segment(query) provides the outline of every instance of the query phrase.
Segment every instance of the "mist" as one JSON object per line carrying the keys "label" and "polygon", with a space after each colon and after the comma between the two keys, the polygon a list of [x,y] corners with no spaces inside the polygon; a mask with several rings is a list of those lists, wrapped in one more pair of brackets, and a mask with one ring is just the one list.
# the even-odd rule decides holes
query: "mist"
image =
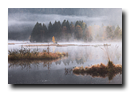
{"label": "mist", "polygon": [[9,8],[8,11],[8,84],[122,84],[122,12],[121,8]]}
{"label": "mist", "polygon": [[[120,8],[104,8],[106,9],[100,8],[80,8],[66,8],[62,9],[58,8],[57,9],[49,8],[42,9],[40,8],[36,9],[32,8],[27,9],[19,8],[9,8],[8,11],[8,31],[9,39],[15,39],[20,37],[21,41],[24,38],[24,40],[28,39],[29,35],[32,31],[36,23],[38,22],[43,24],[44,23],[47,27],[49,23],[49,22],[54,23],[56,21],[60,21],[61,23],[65,20],[67,20],[74,23],[77,21],[84,21],[87,25],[88,26],[97,25],[101,26],[102,24],[107,26],[108,25],[112,25],[116,26],[119,25],[121,29],[122,27],[122,9]],[[18,36],[16,37],[14,37],[10,35],[15,34]],[[26,37],[22,37],[19,35],[22,33],[24,34],[21,36],[25,36]]]}
{"label": "mist", "polygon": [[97,24],[101,22],[105,22],[108,23],[105,21],[108,21],[108,17],[107,16],[93,17],[82,16],[78,16],[72,15],[74,16],[70,15],[72,16],[66,15],[50,14],[34,14],[26,13],[22,14],[17,13],[9,15],[8,20],[8,24],[9,28],[11,26],[22,25],[20,26],[25,25],[33,25],[37,22],[43,23],[47,25],[50,21],[53,23],[56,21],[64,22],[62,21],[65,20],[66,20],[74,22],[78,20],[82,20],[87,23],[87,21],[89,25],[89,23],[91,24],[93,24],[89,22],[95,22],[95,24]]}

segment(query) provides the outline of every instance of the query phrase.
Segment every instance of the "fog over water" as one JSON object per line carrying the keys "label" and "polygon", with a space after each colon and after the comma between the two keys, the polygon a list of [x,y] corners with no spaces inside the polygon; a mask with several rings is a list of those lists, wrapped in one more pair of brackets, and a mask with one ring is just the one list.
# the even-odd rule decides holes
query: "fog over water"
{"label": "fog over water", "polygon": [[[111,42],[107,43],[112,45],[107,47],[103,46],[97,46],[99,45],[103,45],[103,43],[89,43],[74,42],[70,43],[58,43],[61,44],[75,44],[82,45],[80,44],[92,45],[96,45],[94,46],[68,46],[64,47],[50,46],[50,52],[58,52],[56,51],[63,52],[68,52],[68,57],[64,59],[54,60],[48,61],[50,60],[23,60],[25,61],[20,60],[8,61],[8,83],[11,84],[94,84],[92,83],[97,84],[121,84],[122,82],[122,74],[118,74],[112,77],[112,79],[109,79],[108,76],[104,78],[100,77],[94,77],[90,75],[77,75],[73,74],[72,69],[77,66],[78,67],[84,66],[82,67],[84,67],[102,63],[106,65],[107,65],[108,61],[108,57],[105,51],[107,50],[110,60],[112,60],[114,64],[122,64],[122,43],[120,42]],[[21,49],[21,45],[37,44],[49,44],[47,43],[31,43],[28,41],[13,41],[9,40],[9,43],[15,43],[15,45],[8,45],[8,50],[12,50]],[[38,51],[41,52],[42,52],[43,48],[45,50],[47,50],[47,46],[38,46]],[[27,47],[24,46],[24,48],[31,49],[32,52],[32,50],[37,48],[37,46]]]}
{"label": "fog over water", "polygon": [[[72,70],[77,66],[78,67],[83,67],[90,66],[103,63],[103,64],[107,65],[109,60],[109,59],[115,64],[121,64],[122,66],[122,33],[122,9],[120,8],[84,8],[73,8],[75,9],[69,8],[36,8],[38,9],[32,8],[9,8],[8,11],[8,50],[12,51],[15,50],[26,49],[30,49],[30,51],[34,51],[37,49],[38,52],[42,52],[49,49],[49,52],[68,52],[68,56],[64,58],[64,57],[54,60],[9,60],[8,63],[8,83],[11,84],[110,84],[122,84],[122,73],[119,73],[111,77],[111,75],[103,77],[101,76],[94,76],[87,74],[80,74],[78,75],[74,74]],[[81,21],[86,22],[87,26],[86,30],[89,30],[93,37],[93,41],[84,40],[72,39],[74,35],[70,35],[70,40],[66,40],[62,37],[58,39],[63,39],[63,40],[57,40],[56,36],[55,35],[55,39],[57,42],[54,47],[54,42],[53,44],[52,39],[53,33],[51,37],[50,35],[50,40],[46,41],[29,41],[29,37],[34,27],[37,22],[42,24],[43,26],[43,23],[48,27],[49,22],[53,23],[52,24],[56,21],[60,21],[61,24],[64,20],[68,20],[70,24],[72,22],[75,24],[76,21]],[[107,34],[103,33],[107,25],[108,26],[115,26],[115,29],[118,24],[119,26],[121,31],[120,32],[120,36],[119,34],[120,39],[117,39],[115,35],[108,37],[106,36]],[[104,30],[99,30],[101,26],[104,27]],[[50,44],[50,46],[40,46],[41,45],[48,45],[46,44]],[[93,25],[95,25],[92,30],[90,30]],[[57,30],[54,32],[57,34]],[[104,41],[104,35],[106,38]],[[53,29],[52,31],[49,33],[52,33]],[[111,32],[109,33],[113,33],[115,32]],[[90,37],[90,35],[86,36]]]}

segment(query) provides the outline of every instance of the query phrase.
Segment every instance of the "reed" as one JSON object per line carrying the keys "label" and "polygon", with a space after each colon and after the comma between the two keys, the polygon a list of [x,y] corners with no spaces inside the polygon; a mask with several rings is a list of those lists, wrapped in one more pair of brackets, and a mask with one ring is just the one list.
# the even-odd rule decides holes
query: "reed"
{"label": "reed", "polygon": [[114,63],[112,61],[108,61],[108,63],[109,64],[105,65],[101,63],[102,64],[93,65],[89,67],[86,66],[85,68],[81,67],[76,67],[73,69],[73,73],[77,75],[78,74],[83,74],[81,75],[86,74],[88,74],[93,76],[93,77],[97,76],[98,77],[99,76],[104,77],[108,76],[108,77],[110,81],[113,77],[114,76],[119,73],[122,73],[122,65],[117,64],[119,65],[112,64]]}
{"label": "reed", "polygon": [[25,49],[9,51],[8,59],[11,60],[16,60],[29,59],[30,60],[37,59],[41,60],[39,59],[56,59],[66,56],[68,56],[68,53],[63,52],[61,53],[62,52],[55,53],[49,52],[49,53],[45,51],[41,52],[36,51],[32,51],[32,52],[28,49],[27,49],[23,48]]}

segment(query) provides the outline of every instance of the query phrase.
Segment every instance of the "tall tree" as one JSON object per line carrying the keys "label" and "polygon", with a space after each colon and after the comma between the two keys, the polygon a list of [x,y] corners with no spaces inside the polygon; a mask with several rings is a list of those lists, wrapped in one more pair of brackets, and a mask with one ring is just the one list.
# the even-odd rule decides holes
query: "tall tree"
{"label": "tall tree", "polygon": [[37,22],[33,29],[32,34],[31,32],[31,37],[30,41],[38,41],[36,42],[41,41],[43,40],[43,35],[45,31],[44,31],[42,26],[41,23],[39,23]]}
{"label": "tall tree", "polygon": [[107,38],[112,39],[113,39],[113,32],[111,27],[107,26],[106,29]]}
{"label": "tall tree", "polygon": [[72,21],[70,25],[70,30],[71,34],[73,34],[75,30],[75,27]]}
{"label": "tall tree", "polygon": [[49,22],[48,29],[48,31],[51,31],[52,29],[52,24],[53,23]]}
{"label": "tall tree", "polygon": [[122,36],[121,37],[122,33],[121,30],[118,24],[114,32],[114,37],[117,38],[121,38]]}
{"label": "tall tree", "polygon": [[77,39],[81,39],[83,35],[83,31],[80,25],[77,25],[76,28],[76,33],[75,34]]}

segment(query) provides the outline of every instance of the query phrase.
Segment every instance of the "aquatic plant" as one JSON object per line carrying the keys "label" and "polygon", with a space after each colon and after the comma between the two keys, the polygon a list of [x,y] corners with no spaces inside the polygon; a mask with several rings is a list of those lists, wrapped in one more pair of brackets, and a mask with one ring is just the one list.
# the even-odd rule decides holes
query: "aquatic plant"
{"label": "aquatic plant", "polygon": [[104,45],[104,48],[101,48],[105,53],[107,55],[108,61],[110,61],[109,50],[108,51],[108,46]]}
{"label": "aquatic plant", "polygon": [[119,73],[122,73],[122,65],[117,64],[119,65],[112,64],[114,63],[112,61],[108,61],[108,63],[109,64],[105,65],[101,63],[99,66],[99,64],[95,65],[90,66],[92,67],[88,67],[86,66],[85,68],[81,67],[76,67],[73,69],[73,73],[77,75],[78,74],[84,74],[82,73],[87,74],[94,76],[99,76],[104,77],[108,76],[110,80],[114,77],[112,76],[114,76]]}
{"label": "aquatic plant", "polygon": [[68,53],[62,52],[63,53],[59,52],[56,52],[56,55],[57,53],[60,57],[67,56],[68,56]]}
{"label": "aquatic plant", "polygon": [[53,53],[49,52],[49,53],[45,51],[41,52],[39,52],[35,50],[34,49],[31,53],[30,49],[24,49],[26,48],[19,50],[12,50],[10,51],[9,49],[9,53],[8,58],[9,60],[22,59],[55,59],[60,58],[64,56],[68,56],[68,53],[62,52],[64,53],[59,52],[57,53]]}
{"label": "aquatic plant", "polygon": [[[120,54],[121,53],[117,52],[117,50],[119,46],[115,45],[114,49],[112,49],[108,48],[108,44],[104,44],[104,48],[99,47],[104,51],[105,54],[103,55],[106,55],[108,59],[108,61],[109,61],[113,60],[114,56],[118,56],[117,57],[119,61]],[[110,43],[110,45],[111,45],[111,44]]]}

